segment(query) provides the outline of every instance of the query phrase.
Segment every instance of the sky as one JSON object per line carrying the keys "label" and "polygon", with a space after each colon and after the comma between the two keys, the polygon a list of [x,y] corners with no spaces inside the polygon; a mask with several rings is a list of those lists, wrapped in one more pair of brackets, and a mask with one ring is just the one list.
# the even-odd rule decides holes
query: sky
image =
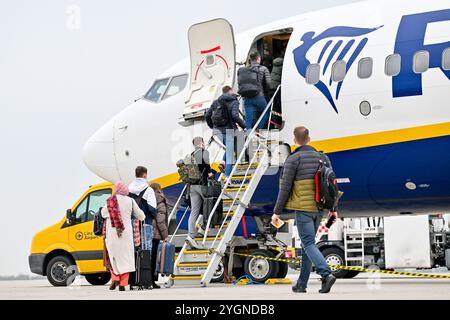
{"label": "sky", "polygon": [[0,275],[29,274],[28,257],[32,237],[37,232],[58,221],[90,185],[101,181],[85,167],[81,157],[81,150],[85,141],[107,121],[137,98],[143,95],[160,73],[188,55],[187,31],[189,26],[200,21],[221,17],[230,21],[236,33],[279,19],[314,10],[357,1],[347,0],[330,0],[312,1],[300,0],[266,1],[174,1],[38,0],[0,0],[0,200]]}

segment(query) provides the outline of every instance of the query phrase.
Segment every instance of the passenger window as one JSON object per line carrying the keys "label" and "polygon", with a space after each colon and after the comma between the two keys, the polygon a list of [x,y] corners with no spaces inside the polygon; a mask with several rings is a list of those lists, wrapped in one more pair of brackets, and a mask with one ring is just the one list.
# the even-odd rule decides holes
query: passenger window
{"label": "passenger window", "polygon": [[320,64],[311,64],[307,67],[306,74],[306,82],[309,84],[314,85],[318,83],[320,79]]}
{"label": "passenger window", "polygon": [[398,54],[392,54],[387,57],[385,63],[385,74],[388,76],[396,76],[400,73],[401,69],[401,56]]}
{"label": "passenger window", "polygon": [[450,48],[446,48],[443,52],[442,61],[442,68],[447,71],[450,70]]}
{"label": "passenger window", "polygon": [[333,64],[332,71],[332,81],[337,82],[344,80],[344,79],[346,75],[346,62],[342,60],[338,60]]}
{"label": "passenger window", "polygon": [[75,224],[78,224],[90,221],[92,221],[95,213],[102,207],[106,207],[106,201],[111,195],[111,189],[105,189],[103,190],[95,191],[86,196],[83,200],[74,211],[75,219]]}
{"label": "passenger window", "polygon": [[185,75],[177,76],[173,77],[167,90],[165,94],[164,95],[163,100],[173,96],[177,94],[183,90],[187,84],[188,76],[186,73]]}
{"label": "passenger window", "polygon": [[419,51],[415,53],[413,60],[413,68],[414,72],[419,74],[425,72],[429,69],[429,65],[430,55],[428,51],[422,50],[424,51]]}
{"label": "passenger window", "polygon": [[361,59],[358,64],[358,77],[361,79],[366,79],[371,77],[372,76],[373,68],[373,59],[369,57],[367,57]]}
{"label": "passenger window", "polygon": [[164,79],[156,80],[151,87],[144,97],[146,99],[155,102],[159,102],[161,97],[166,91],[170,78],[168,78]]}

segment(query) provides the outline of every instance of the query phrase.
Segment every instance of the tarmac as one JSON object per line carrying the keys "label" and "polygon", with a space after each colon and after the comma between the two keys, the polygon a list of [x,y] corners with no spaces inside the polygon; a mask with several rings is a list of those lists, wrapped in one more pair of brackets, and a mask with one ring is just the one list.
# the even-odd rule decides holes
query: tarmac
{"label": "tarmac", "polygon": [[[330,294],[319,294],[320,282],[317,276],[313,276],[310,282],[307,293],[293,293],[289,284],[264,285],[248,285],[214,284],[204,288],[200,287],[177,287],[138,291],[128,291],[122,292],[108,290],[108,286],[93,286],[88,284],[83,277],[78,277],[70,287],[53,287],[45,280],[0,281],[0,300],[80,300],[84,299],[91,300],[139,299],[148,300],[271,300],[380,300],[450,300],[450,279],[417,278],[386,275],[368,274],[363,273],[352,279],[338,279]],[[297,274],[289,274],[287,278],[296,279]]]}

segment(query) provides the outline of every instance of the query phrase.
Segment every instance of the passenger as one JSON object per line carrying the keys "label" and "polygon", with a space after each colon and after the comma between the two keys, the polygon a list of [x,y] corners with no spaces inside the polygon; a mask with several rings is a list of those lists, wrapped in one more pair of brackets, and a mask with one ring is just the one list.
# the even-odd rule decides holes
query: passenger
{"label": "passenger", "polygon": [[[153,248],[158,248],[161,240],[167,242],[169,234],[168,227],[168,222],[167,201],[160,184],[153,183],[149,186],[154,190],[157,204],[157,212],[156,217],[153,221],[153,242],[152,244]],[[151,265],[153,277],[153,283],[152,285],[154,289],[158,289],[161,287],[155,283],[155,279],[157,280],[159,275],[156,272],[157,254],[158,250],[152,250],[152,265]]]}
{"label": "passenger", "polygon": [[302,262],[300,275],[296,284],[291,288],[295,293],[306,292],[307,284],[311,271],[312,263],[315,265],[317,273],[321,276],[322,282],[320,293],[328,293],[336,280],[322,254],[317,247],[315,241],[315,237],[324,213],[318,210],[315,200],[315,174],[319,166],[320,159],[331,168],[331,163],[329,159],[326,155],[321,156],[313,147],[308,145],[310,141],[309,132],[307,128],[302,126],[294,129],[295,144],[297,145],[297,149],[286,160],[284,166],[281,180],[280,189],[272,218],[273,223],[277,224],[279,216],[284,208],[291,210],[295,210],[295,220],[302,245]]}
{"label": "passenger", "polygon": [[110,290],[115,290],[118,285],[120,291],[125,291],[125,287],[128,285],[129,273],[135,271],[135,254],[133,240],[133,230],[131,220],[132,213],[138,220],[143,221],[145,218],[145,214],[139,207],[133,198],[128,197],[129,190],[125,184],[118,181],[115,185],[115,191],[113,195],[106,200],[106,207],[102,208],[101,213],[102,217],[106,219],[106,234],[105,241],[111,267],[111,283]]}
{"label": "passenger", "polygon": [[208,125],[213,130],[213,134],[219,138],[226,147],[225,160],[225,175],[228,177],[231,173],[235,157],[234,156],[234,147],[235,131],[237,131],[239,127],[246,131],[246,124],[240,115],[239,102],[236,95],[230,86],[225,86],[222,90],[222,95],[216,100],[213,103],[206,113],[205,118]]}
{"label": "passenger", "polygon": [[145,224],[146,226],[145,231],[146,229],[145,237],[146,249],[150,249],[154,250],[152,244],[153,235],[152,237],[153,230],[152,226],[153,224],[153,220],[156,216],[156,198],[153,189],[149,187],[149,184],[147,179],[148,175],[148,169],[142,166],[138,166],[135,170],[135,180],[129,184],[128,189],[129,187],[130,197],[134,198],[141,209],[145,213],[146,217]]}
{"label": "passenger", "polygon": [[[240,93],[244,100],[245,118],[246,128],[251,129],[256,123],[259,117],[267,106],[267,101],[265,97],[269,96],[271,81],[270,73],[267,67],[260,65],[261,59],[259,52],[255,51],[250,54],[250,66],[241,68],[238,71],[239,95]],[[258,126],[258,129],[267,128],[267,124],[269,113],[267,112]],[[256,78],[252,77],[251,73],[256,73]]]}
{"label": "passenger", "polygon": [[194,157],[199,169],[201,173],[201,177],[199,181],[190,185],[190,193],[191,211],[188,223],[188,234],[186,241],[191,244],[194,248],[200,248],[199,244],[195,241],[196,231],[196,223],[201,212],[202,206],[203,206],[204,198],[202,191],[202,186],[207,185],[208,178],[212,178],[216,172],[211,169],[209,157],[209,152],[205,150],[205,146],[204,141],[202,137],[197,137],[193,139],[193,144],[195,148],[194,152],[192,154]]}
{"label": "passenger", "polygon": [[284,52],[282,52],[279,57],[276,58],[273,62],[273,66],[271,74],[271,96],[274,94],[279,85],[281,85],[282,73],[283,66],[284,60]]}
{"label": "passenger", "polygon": [[281,87],[275,97],[274,95],[277,89],[281,84],[283,64],[284,62],[284,55],[286,51],[282,50],[279,57],[276,58],[273,62],[273,66],[271,74],[271,89],[270,96],[273,97],[273,106],[272,110],[273,110],[271,118],[271,126],[275,129],[282,129],[282,119],[281,114],[282,110],[281,105]]}

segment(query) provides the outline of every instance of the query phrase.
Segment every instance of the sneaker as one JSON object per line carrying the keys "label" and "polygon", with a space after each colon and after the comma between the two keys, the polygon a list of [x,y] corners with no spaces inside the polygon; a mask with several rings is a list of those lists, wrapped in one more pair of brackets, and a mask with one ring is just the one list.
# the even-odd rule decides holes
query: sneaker
{"label": "sneaker", "polygon": [[119,286],[119,291],[125,291],[125,287],[123,286]]}
{"label": "sneaker", "polygon": [[322,280],[322,286],[320,290],[319,289],[319,293],[329,293],[336,280],[336,277],[331,274],[324,278]]}
{"label": "sneaker", "polygon": [[161,287],[154,281],[153,280],[152,287],[154,289],[160,289]]}
{"label": "sneaker", "polygon": [[292,289],[293,292],[296,293],[304,293],[308,292],[306,290],[306,288],[301,287],[297,286],[293,286]]}
{"label": "sneaker", "polygon": [[111,290],[115,290],[116,288],[119,284],[119,282],[115,281],[113,281],[110,286],[109,289]]}
{"label": "sneaker", "polygon": [[188,242],[193,248],[200,249],[201,249],[201,247],[192,237],[188,236],[187,235],[186,242]]}

